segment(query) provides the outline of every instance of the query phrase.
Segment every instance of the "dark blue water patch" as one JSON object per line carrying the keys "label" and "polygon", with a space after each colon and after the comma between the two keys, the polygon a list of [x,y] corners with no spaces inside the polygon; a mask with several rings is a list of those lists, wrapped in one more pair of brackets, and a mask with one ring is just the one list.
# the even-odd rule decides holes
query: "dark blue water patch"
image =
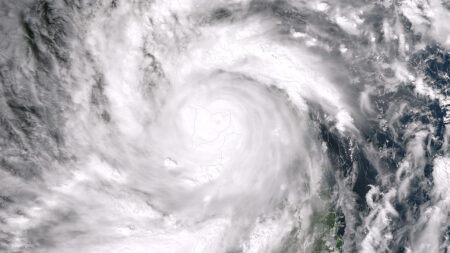
{"label": "dark blue water patch", "polygon": [[398,226],[402,227],[406,223],[408,222],[407,217],[408,219],[408,207],[406,203],[402,201],[402,202],[395,200],[393,204],[393,208],[394,207],[398,214]]}
{"label": "dark blue water patch", "polygon": [[419,119],[422,124],[429,124],[430,122],[429,118],[427,116],[422,115]]}
{"label": "dark blue water patch", "polygon": [[[320,124],[320,133],[322,140],[328,145],[327,153],[331,163],[335,170],[341,171],[346,178],[352,173],[356,173],[356,180],[351,189],[358,197],[356,200],[358,210],[362,211],[366,209],[367,205],[365,197],[370,188],[370,185],[376,184],[377,171],[369,161],[361,148],[359,148],[358,144],[351,144],[353,143],[350,138],[339,138],[335,133],[331,132],[325,124]],[[357,171],[353,171],[354,165]]]}
{"label": "dark blue water patch", "polygon": [[404,114],[406,115],[401,116],[399,120],[401,124],[406,125],[409,123],[416,121],[414,119],[414,115],[410,114]]}
{"label": "dark blue water patch", "polygon": [[[382,143],[384,147],[393,149],[401,152],[402,147],[406,147],[407,143],[412,140],[409,138],[405,138],[405,133],[411,133],[409,126],[418,127],[418,130],[427,129],[426,125],[432,125],[435,130],[432,134],[430,144],[434,154],[442,147],[445,128],[444,119],[447,108],[441,107],[438,100],[432,100],[426,97],[419,97],[415,94],[413,85],[407,85],[398,89],[394,92],[380,92],[380,95],[372,97],[377,106],[377,111],[381,114],[383,118],[389,121],[388,108],[398,108],[403,104],[407,104],[401,115],[398,119],[398,123],[394,121],[393,123],[397,136],[394,141],[389,128],[384,131],[378,130],[377,120],[368,128],[366,127],[363,132],[364,137],[372,142],[379,148]],[[417,126],[418,122],[422,123],[423,127]],[[369,133],[376,136],[370,137]]]}
{"label": "dark blue water patch", "polygon": [[[441,143],[437,143],[437,141],[442,142],[445,130],[444,118],[446,114],[446,109],[441,107],[440,106],[437,100],[430,101],[425,99],[417,99],[416,104],[418,100],[423,103],[419,105],[410,104],[411,101],[404,101],[411,105],[409,105],[404,111],[403,115],[399,118],[399,122],[404,126],[408,126],[408,124],[420,122],[424,125],[431,125],[435,127],[435,131],[432,133],[434,138],[433,141],[434,149],[440,149]],[[403,139],[403,131],[398,131],[400,139]],[[402,141],[406,143],[410,140],[406,139]],[[400,130],[402,128],[397,128]]]}
{"label": "dark blue water patch", "polygon": [[421,50],[410,57],[409,68],[416,71],[418,70],[423,72],[426,76],[425,80],[427,84],[436,89],[437,89],[446,95],[450,95],[450,53],[446,50],[442,48],[437,44],[427,45],[425,49]]}
{"label": "dark blue water patch", "polygon": [[410,217],[410,208],[409,204],[404,201],[399,202],[398,199],[394,201],[393,205],[398,214],[398,215],[392,223],[390,227],[392,231],[393,239],[394,237],[392,248],[394,252],[405,252],[404,245],[410,245],[410,239],[412,224],[415,224],[416,220],[415,219],[411,220]]}
{"label": "dark blue water patch", "polygon": [[353,155],[353,163],[357,163],[357,177],[353,187],[353,191],[360,197],[356,199],[360,212],[366,209],[367,205],[365,196],[370,189],[370,185],[375,185],[376,181],[377,171],[368,160],[363,152],[359,148],[355,148]]}
{"label": "dark blue water patch", "polygon": [[[378,121],[371,120],[366,121],[365,126],[360,126],[362,136],[368,145],[371,145],[378,150],[385,151],[380,153],[379,160],[379,167],[384,171],[391,172],[395,172],[399,164],[404,158],[406,150],[403,147],[404,143],[397,141],[391,129],[391,128],[380,129]],[[395,130],[399,131],[398,129]]]}
{"label": "dark blue water patch", "polygon": [[387,156],[383,156],[379,158],[379,166],[383,171],[387,171],[393,173],[396,171],[399,165],[399,162],[392,158],[392,156],[388,155]]}
{"label": "dark blue water patch", "polygon": [[435,100],[430,104],[429,104],[428,108],[429,108],[431,112],[433,117],[436,118],[442,118],[446,115],[445,110],[445,108],[441,108],[440,104],[439,106],[439,101]]}
{"label": "dark blue water patch", "polygon": [[398,147],[394,141],[394,139],[390,130],[383,131],[377,130],[374,135],[371,139],[372,143],[378,147],[379,148],[383,147],[388,148]]}
{"label": "dark blue water patch", "polygon": [[337,229],[336,234],[339,238],[343,238],[343,237],[345,233],[346,225],[346,221],[344,213],[339,209],[336,213],[336,221]]}
{"label": "dark blue water patch", "polygon": [[329,127],[324,124],[320,124],[320,131],[321,139],[326,143],[328,148],[327,151],[328,156],[332,164],[334,164],[334,169],[337,169],[343,172],[343,176],[347,177],[352,170],[352,165],[350,148],[349,139],[341,139],[335,134],[329,131]]}
{"label": "dark blue water patch", "polygon": [[430,180],[434,179],[433,178],[432,175],[433,169],[433,165],[429,163],[427,163],[424,168],[424,176]]}
{"label": "dark blue water patch", "polygon": [[418,176],[413,178],[410,183],[409,192],[406,202],[408,209],[409,213],[414,220],[415,221],[419,219],[421,215],[421,206],[430,201],[431,199],[430,192],[431,194],[432,187],[431,183],[427,179],[423,177]]}
{"label": "dark blue water patch", "polygon": [[444,118],[446,115],[446,108],[440,106],[439,101],[435,100],[431,103],[430,103],[428,107],[431,113],[431,116],[435,119],[432,123],[436,128],[436,132],[435,130],[434,134],[438,139],[442,141],[444,136],[445,129]]}
{"label": "dark blue water patch", "polygon": [[400,253],[405,253],[410,252],[403,246],[395,246],[393,252]]}

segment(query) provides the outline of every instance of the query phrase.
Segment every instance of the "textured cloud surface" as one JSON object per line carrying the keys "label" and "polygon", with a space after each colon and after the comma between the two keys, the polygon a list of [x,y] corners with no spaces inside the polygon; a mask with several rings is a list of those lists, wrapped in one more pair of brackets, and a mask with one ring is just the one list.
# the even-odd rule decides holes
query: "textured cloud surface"
{"label": "textured cloud surface", "polygon": [[448,150],[449,68],[448,5],[439,1],[377,1],[369,3],[346,1],[106,1],[21,1],[3,0],[0,7],[0,252],[133,252],[194,252],[447,252],[449,248],[449,211],[450,159]]}

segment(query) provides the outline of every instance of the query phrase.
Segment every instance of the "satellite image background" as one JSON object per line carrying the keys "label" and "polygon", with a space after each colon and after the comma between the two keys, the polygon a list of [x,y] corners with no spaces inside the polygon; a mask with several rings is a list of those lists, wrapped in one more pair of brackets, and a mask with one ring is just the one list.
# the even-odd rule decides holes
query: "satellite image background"
{"label": "satellite image background", "polygon": [[0,0],[0,252],[85,252],[176,253],[228,252],[450,252],[450,155],[449,150],[450,96],[450,3],[444,0],[362,1],[307,1],[103,0]]}

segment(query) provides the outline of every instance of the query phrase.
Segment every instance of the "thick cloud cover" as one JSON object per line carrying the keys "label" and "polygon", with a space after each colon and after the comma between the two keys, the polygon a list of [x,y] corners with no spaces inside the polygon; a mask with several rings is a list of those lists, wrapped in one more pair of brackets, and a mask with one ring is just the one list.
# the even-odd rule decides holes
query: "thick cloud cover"
{"label": "thick cloud cover", "polygon": [[5,1],[0,2],[0,82],[0,249],[9,252],[358,252],[447,252],[449,245],[449,177],[448,128],[449,40],[445,23],[449,16],[448,6],[439,1],[379,1],[370,3],[351,1],[103,1]]}

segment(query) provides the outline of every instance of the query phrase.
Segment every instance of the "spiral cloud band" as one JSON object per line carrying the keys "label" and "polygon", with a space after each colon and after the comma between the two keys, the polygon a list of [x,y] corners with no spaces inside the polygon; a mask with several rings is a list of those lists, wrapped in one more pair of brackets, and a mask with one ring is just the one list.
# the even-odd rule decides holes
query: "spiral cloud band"
{"label": "spiral cloud band", "polygon": [[87,252],[173,253],[248,252],[446,252],[450,249],[449,222],[450,201],[448,197],[450,180],[449,131],[449,29],[443,22],[450,18],[449,5],[437,0],[421,1],[228,1],[178,0],[161,1],[33,0],[21,1],[5,0],[0,3],[0,252]]}

